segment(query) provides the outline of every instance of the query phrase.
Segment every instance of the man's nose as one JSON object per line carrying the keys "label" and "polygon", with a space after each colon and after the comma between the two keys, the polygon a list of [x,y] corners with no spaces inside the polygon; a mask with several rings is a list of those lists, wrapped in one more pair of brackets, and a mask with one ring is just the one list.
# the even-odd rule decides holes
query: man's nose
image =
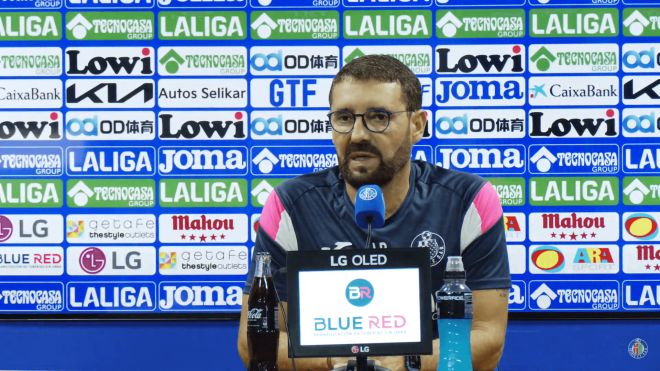
{"label": "man's nose", "polygon": [[351,140],[356,143],[359,143],[365,141],[370,141],[371,132],[367,129],[364,122],[364,118],[360,116],[361,117],[356,117],[356,119],[353,130],[351,133]]}

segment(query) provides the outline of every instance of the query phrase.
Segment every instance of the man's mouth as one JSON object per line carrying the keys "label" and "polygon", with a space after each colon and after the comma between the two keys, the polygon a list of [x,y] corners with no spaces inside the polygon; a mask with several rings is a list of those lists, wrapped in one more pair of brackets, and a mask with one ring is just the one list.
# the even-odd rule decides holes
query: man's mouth
{"label": "man's mouth", "polygon": [[376,156],[370,153],[366,152],[355,152],[349,156],[349,159],[356,161],[365,161],[376,157]]}

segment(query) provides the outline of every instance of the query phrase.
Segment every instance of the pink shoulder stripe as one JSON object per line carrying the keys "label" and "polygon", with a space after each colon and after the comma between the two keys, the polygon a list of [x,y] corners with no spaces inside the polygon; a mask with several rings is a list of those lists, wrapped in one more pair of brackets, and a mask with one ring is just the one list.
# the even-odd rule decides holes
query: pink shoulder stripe
{"label": "pink shoulder stripe", "polygon": [[498,194],[492,185],[488,181],[481,189],[475,198],[473,202],[481,220],[481,232],[483,233],[496,223],[502,216],[503,212]]}
{"label": "pink shoulder stripe", "polygon": [[282,214],[285,210],[277,193],[273,190],[268,197],[263,209],[259,222],[260,225],[267,234],[275,241],[279,230]]}

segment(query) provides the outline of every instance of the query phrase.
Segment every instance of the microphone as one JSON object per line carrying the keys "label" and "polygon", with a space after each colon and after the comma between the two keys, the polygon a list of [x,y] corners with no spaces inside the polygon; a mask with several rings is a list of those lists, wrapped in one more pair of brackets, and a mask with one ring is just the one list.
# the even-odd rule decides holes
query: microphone
{"label": "microphone", "polygon": [[358,226],[363,229],[368,229],[367,243],[365,249],[369,247],[371,240],[371,232],[372,228],[379,228],[383,226],[385,221],[385,204],[383,195],[380,187],[373,185],[367,185],[359,188],[355,202],[355,219]]}

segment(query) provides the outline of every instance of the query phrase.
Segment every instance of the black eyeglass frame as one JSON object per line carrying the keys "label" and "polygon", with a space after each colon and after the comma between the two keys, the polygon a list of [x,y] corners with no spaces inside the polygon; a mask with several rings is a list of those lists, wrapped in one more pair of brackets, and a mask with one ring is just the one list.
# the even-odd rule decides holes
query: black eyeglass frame
{"label": "black eyeglass frame", "polygon": [[[361,114],[355,114],[349,111],[345,110],[340,110],[331,112],[327,116],[331,125],[333,130],[341,134],[347,134],[351,133],[354,129],[357,121],[357,117],[362,117],[362,123],[367,130],[371,132],[378,133],[384,132],[388,128],[391,121],[391,115],[399,113],[408,112],[416,112],[413,110],[408,110],[391,112],[386,110],[380,109],[370,109]],[[370,129],[367,125],[364,116],[372,112],[379,112],[384,113],[388,115],[388,122],[383,130],[377,131]],[[352,127],[349,131],[345,132],[341,132],[336,129],[332,123],[331,115],[340,112],[347,113],[353,116],[354,122]]]}

